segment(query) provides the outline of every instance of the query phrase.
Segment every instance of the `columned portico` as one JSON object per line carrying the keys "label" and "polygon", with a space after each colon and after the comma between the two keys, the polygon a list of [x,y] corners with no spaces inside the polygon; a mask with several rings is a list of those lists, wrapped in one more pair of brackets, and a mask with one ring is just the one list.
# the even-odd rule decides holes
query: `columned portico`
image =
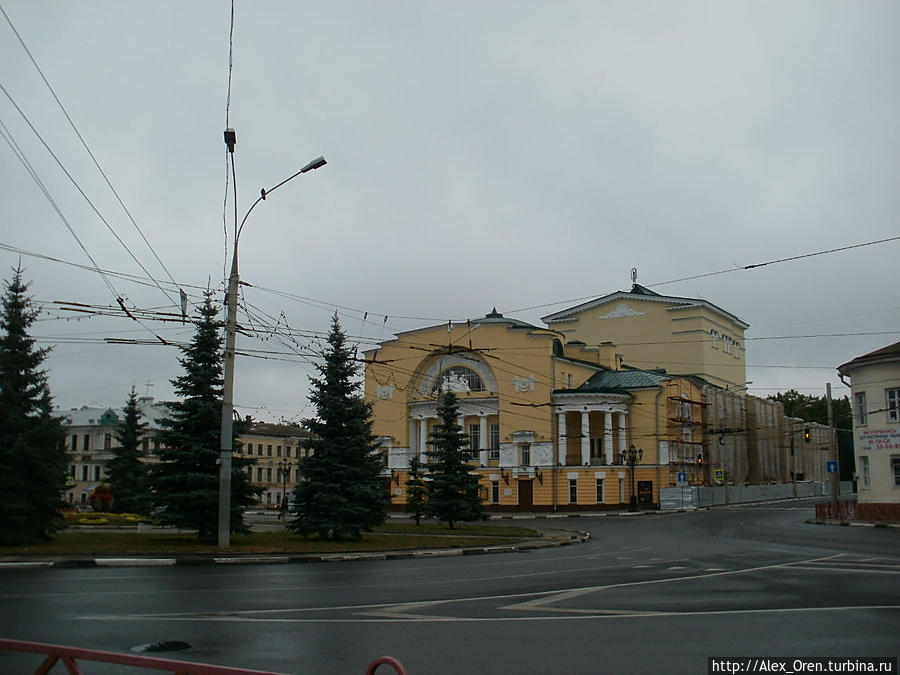
{"label": "columned portico", "polygon": [[558,426],[558,433],[557,460],[559,465],[566,465],[567,443],[566,412],[557,412]]}
{"label": "columned portico", "polygon": [[589,411],[583,410],[581,413],[581,465],[590,465],[590,424]]}
{"label": "columned portico", "polygon": [[[566,392],[553,395],[552,401],[557,418],[556,455],[559,465],[614,465],[621,450],[627,446],[627,422],[628,404],[632,397],[628,394],[610,393],[582,393]],[[574,427],[580,431],[577,455],[569,455],[568,440],[573,426],[573,418],[566,419],[566,414],[571,412],[579,414],[580,426]],[[592,412],[594,425],[593,430],[591,426]],[[596,447],[592,456],[592,443]]]}
{"label": "columned portico", "polygon": [[482,466],[487,466],[489,461],[488,417],[485,413],[479,416],[479,443],[480,447],[477,449],[479,453],[479,464]]}

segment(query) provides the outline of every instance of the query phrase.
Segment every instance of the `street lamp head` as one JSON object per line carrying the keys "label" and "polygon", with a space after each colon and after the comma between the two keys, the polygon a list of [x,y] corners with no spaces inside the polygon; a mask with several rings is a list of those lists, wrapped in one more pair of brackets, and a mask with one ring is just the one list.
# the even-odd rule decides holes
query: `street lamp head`
{"label": "street lamp head", "polygon": [[310,162],[300,170],[300,173],[306,173],[306,172],[320,168],[327,163],[323,156],[318,157]]}
{"label": "street lamp head", "polygon": [[236,143],[236,134],[234,128],[227,128],[224,132],[224,137],[225,143],[229,152],[233,154]]}

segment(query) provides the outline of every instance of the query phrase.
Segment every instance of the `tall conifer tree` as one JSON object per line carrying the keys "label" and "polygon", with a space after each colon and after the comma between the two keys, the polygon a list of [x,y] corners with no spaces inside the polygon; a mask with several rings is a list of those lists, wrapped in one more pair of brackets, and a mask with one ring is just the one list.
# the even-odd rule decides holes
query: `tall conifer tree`
{"label": "tall conifer tree", "polygon": [[55,529],[58,509],[62,506],[61,494],[65,487],[68,460],[64,448],[65,432],[60,418],[53,416],[47,372],[41,368],[50,348],[35,348],[35,341],[27,332],[39,314],[26,294],[28,287],[22,280],[22,269],[18,266],[11,281],[5,284],[0,313],[0,544],[22,543],[47,538]]}
{"label": "tall conifer tree", "polygon": [[147,465],[143,461],[145,454],[141,446],[141,437],[147,427],[147,423],[141,421],[141,413],[136,392],[133,386],[123,411],[123,418],[117,426],[115,433],[118,446],[112,449],[113,457],[107,464],[108,483],[113,497],[112,510],[118,513],[129,513],[146,514],[150,513],[152,502],[149,486]]}
{"label": "tall conifer tree", "polygon": [[[159,517],[164,524],[198,530],[199,539],[215,540],[218,527],[219,456],[220,452],[223,372],[222,323],[216,319],[218,310],[212,303],[211,294],[207,293],[197,322],[195,335],[188,346],[181,348],[183,357],[179,359],[185,373],[171,381],[180,400],[167,403],[168,416],[157,421],[163,429],[160,439],[165,448],[159,451],[160,463],[151,468],[151,484],[154,490],[154,506],[163,507]],[[231,526],[232,531],[246,531],[243,521],[243,510],[254,502],[255,490],[248,480],[247,468],[254,460],[234,457],[232,465]],[[240,425],[235,425],[234,434],[240,433]]]}
{"label": "tall conifer tree", "polygon": [[301,478],[294,492],[296,518],[289,525],[291,530],[305,536],[316,535],[322,538],[361,538],[361,533],[383,524],[389,499],[380,474],[383,466],[371,428],[371,406],[365,402],[359,391],[358,369],[335,314],[324,357],[324,363],[316,366],[321,377],[311,379],[310,401],[316,406],[317,418],[305,420],[303,424],[312,434],[312,454],[298,461]]}
{"label": "tall conifer tree", "polygon": [[409,477],[405,484],[407,488],[407,496],[405,508],[406,512],[412,515],[417,526],[418,526],[423,515],[426,511],[427,505],[427,489],[423,474],[423,467],[418,455],[418,453],[414,453],[409,461]]}
{"label": "tall conifer tree", "polygon": [[447,523],[452,530],[455,522],[480,520],[485,518],[482,501],[478,493],[478,476],[470,473],[468,462],[468,438],[457,421],[459,413],[457,400],[454,392],[445,392],[441,397],[437,412],[439,423],[434,426],[430,436],[428,456],[428,469],[431,480],[428,484],[427,510],[429,514]]}

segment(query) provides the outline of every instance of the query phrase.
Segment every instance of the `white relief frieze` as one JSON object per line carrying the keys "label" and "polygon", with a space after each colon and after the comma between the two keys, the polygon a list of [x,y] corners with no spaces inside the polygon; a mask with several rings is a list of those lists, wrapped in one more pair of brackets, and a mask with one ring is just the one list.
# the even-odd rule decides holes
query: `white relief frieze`
{"label": "white relief frieze", "polygon": [[384,385],[380,386],[376,386],[375,391],[378,398],[382,400],[392,399],[395,388],[393,385]]}
{"label": "white relief frieze", "polygon": [[600,319],[609,319],[633,317],[638,316],[642,316],[646,314],[646,312],[641,312],[628,307],[628,305],[624,303],[620,303],[615,307],[616,308],[605,315],[599,316]]}
{"label": "white relief frieze", "polygon": [[517,377],[513,379],[513,384],[516,392],[526,393],[527,392],[534,392],[535,386],[537,380],[533,375],[527,378]]}

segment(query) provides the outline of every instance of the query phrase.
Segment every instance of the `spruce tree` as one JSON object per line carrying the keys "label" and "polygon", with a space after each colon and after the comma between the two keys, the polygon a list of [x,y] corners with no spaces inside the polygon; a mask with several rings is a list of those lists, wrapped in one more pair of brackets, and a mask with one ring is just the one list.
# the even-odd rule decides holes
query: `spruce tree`
{"label": "spruce tree", "polygon": [[39,314],[26,294],[28,287],[22,280],[22,268],[17,267],[11,281],[6,283],[0,311],[0,544],[24,543],[48,538],[55,530],[59,509],[63,504],[61,494],[65,487],[68,461],[64,447],[65,432],[60,418],[53,416],[47,372],[40,368],[51,348],[35,348],[35,341],[27,332]]}
{"label": "spruce tree", "polygon": [[382,462],[377,453],[378,447],[371,429],[371,406],[365,402],[359,390],[358,369],[336,315],[333,319],[323,363],[316,366],[321,377],[311,379],[310,401],[316,406],[317,418],[304,420],[303,426],[311,433],[312,454],[298,461],[301,478],[294,492],[296,518],[288,525],[291,530],[305,537],[316,535],[321,538],[360,539],[361,533],[383,524],[389,499],[381,476]]}
{"label": "spruce tree", "polygon": [[478,493],[478,476],[470,473],[468,462],[468,438],[458,423],[458,404],[454,392],[446,392],[441,397],[437,413],[440,422],[435,425],[430,436],[428,458],[428,469],[431,479],[428,485],[427,513],[447,523],[452,530],[455,522],[480,520],[485,518],[482,501]]}
{"label": "spruce tree", "polygon": [[147,423],[141,421],[141,412],[134,387],[133,386],[123,411],[123,418],[117,426],[115,433],[118,446],[111,450],[114,456],[107,464],[108,483],[113,497],[112,508],[114,512],[123,513],[150,514],[152,503],[149,487],[147,466],[143,461],[145,454],[141,446],[141,437],[147,427]]}
{"label": "spruce tree", "polygon": [[[170,381],[181,400],[165,403],[169,415],[157,421],[163,429],[159,436],[164,449],[159,452],[160,463],[152,467],[150,473],[155,507],[163,508],[158,517],[166,525],[197,530],[199,539],[214,541],[218,528],[219,457],[220,453],[223,373],[222,324],[217,318],[218,309],[212,303],[211,294],[207,293],[197,321],[195,334],[190,344],[181,348],[183,356],[179,361],[185,373]],[[232,463],[231,530],[241,532],[248,531],[243,522],[243,509],[255,503],[256,490],[250,483],[246,468],[254,461],[235,456]],[[240,425],[235,425],[234,435],[240,434]]]}
{"label": "spruce tree", "polygon": [[406,482],[407,492],[407,496],[405,508],[406,512],[412,514],[416,524],[418,526],[423,515],[426,511],[427,505],[427,489],[423,474],[423,467],[418,455],[416,452],[409,461],[409,477]]}

